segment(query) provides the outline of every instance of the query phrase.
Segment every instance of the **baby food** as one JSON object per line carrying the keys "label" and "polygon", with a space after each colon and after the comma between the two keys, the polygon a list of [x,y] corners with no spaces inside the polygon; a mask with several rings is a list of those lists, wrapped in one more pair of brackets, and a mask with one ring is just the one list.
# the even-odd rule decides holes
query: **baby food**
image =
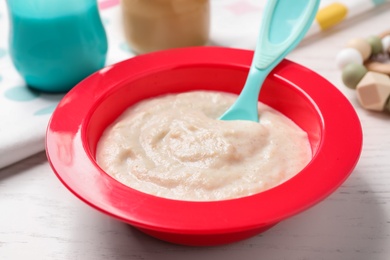
{"label": "baby food", "polygon": [[261,192],[281,184],[292,177],[305,167],[311,158],[311,150],[307,134],[284,115],[264,104],[259,102],[260,123],[248,121],[223,121],[218,119],[233,103],[237,96],[229,93],[206,91],[195,91],[184,93],[166,95],[142,101],[129,108],[110,126],[104,132],[98,144],[96,158],[101,168],[118,181],[140,191],[165,198],[195,201],[210,201],[237,198]]}

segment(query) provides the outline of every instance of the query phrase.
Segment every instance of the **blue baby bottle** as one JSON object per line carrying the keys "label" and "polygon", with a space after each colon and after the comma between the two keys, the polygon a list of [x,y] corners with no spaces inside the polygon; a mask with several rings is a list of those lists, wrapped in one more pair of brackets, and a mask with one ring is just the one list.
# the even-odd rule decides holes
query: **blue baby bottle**
{"label": "blue baby bottle", "polygon": [[55,93],[68,91],[81,80],[104,66],[107,53],[107,37],[100,18],[96,0],[7,0],[10,22],[9,46],[10,50],[10,55],[16,69],[25,80],[29,87],[42,91]]}

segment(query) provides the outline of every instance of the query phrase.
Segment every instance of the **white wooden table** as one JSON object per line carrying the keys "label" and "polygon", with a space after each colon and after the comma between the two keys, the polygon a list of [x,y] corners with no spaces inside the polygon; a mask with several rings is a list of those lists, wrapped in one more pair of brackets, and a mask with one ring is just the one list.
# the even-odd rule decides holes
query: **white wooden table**
{"label": "white wooden table", "polygon": [[359,106],[354,91],[344,87],[334,61],[335,56],[348,40],[354,37],[364,37],[390,29],[390,6],[386,5],[329,31],[305,40],[288,58],[312,69],[326,78],[340,89],[354,105],[361,120],[364,134],[364,146],[360,161],[349,179],[333,194],[324,201],[301,214],[279,224],[259,236],[240,242],[224,246],[203,248],[193,248],[169,244],[150,237],[125,224],[112,219],[96,211],[75,198],[59,181],[52,172],[43,152],[4,169],[0,170],[0,259],[5,260],[34,259],[81,259],[85,260],[106,259],[190,259],[286,259],[290,260],[317,259],[347,260],[352,259],[390,259],[390,115],[368,112]]}

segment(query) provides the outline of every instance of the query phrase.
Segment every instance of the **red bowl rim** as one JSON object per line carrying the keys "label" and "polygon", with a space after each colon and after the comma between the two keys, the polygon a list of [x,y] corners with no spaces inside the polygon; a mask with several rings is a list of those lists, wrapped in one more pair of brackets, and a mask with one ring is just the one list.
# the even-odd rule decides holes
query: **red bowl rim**
{"label": "red bowl rim", "polygon": [[[323,122],[323,136],[317,153],[309,165],[293,178],[276,187],[261,193],[246,197],[223,201],[195,202],[166,199],[143,193],[128,187],[115,180],[98,167],[85,144],[85,128],[98,99],[103,97],[123,80],[140,75],[187,65],[206,64],[229,65],[248,68],[253,55],[253,51],[218,47],[193,47],[157,52],[139,56],[102,69],[81,82],[69,92],[61,101],[51,117],[46,134],[46,153],[52,169],[65,186],[80,199],[96,209],[115,218],[140,228],[170,233],[193,234],[213,234],[243,231],[277,223],[314,205],[329,195],[345,181],[354,168],[360,156],[362,145],[362,132],[360,123],[355,111],[347,99],[329,82],[311,70],[287,60],[283,60],[272,73],[277,77],[288,79],[291,84],[298,87],[312,99]],[[112,69],[119,73],[111,74],[110,84],[103,86],[99,85],[99,79]],[[94,93],[92,97],[84,93]]]}

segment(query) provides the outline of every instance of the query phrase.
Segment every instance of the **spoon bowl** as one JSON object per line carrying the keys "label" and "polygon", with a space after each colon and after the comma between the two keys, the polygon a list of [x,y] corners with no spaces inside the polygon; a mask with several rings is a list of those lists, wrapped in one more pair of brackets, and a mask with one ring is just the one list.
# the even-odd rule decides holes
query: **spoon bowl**
{"label": "spoon bowl", "polygon": [[243,89],[236,101],[220,118],[222,120],[246,120],[259,122],[258,107],[258,98],[260,91],[262,85],[268,75],[277,64],[291,51],[295,48],[305,35],[313,22],[319,6],[320,0],[299,0],[292,2],[288,0],[269,0],[266,5],[263,13],[258,42],[255,51],[250,70]]}

